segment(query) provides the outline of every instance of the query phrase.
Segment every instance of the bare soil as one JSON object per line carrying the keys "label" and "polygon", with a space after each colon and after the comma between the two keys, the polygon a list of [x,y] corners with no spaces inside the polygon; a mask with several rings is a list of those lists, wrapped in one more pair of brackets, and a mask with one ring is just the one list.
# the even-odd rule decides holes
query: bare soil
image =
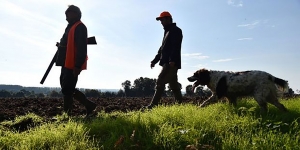
{"label": "bare soil", "polygon": [[[63,109],[63,98],[0,98],[0,122],[7,120],[13,120],[15,117],[25,115],[29,113],[33,113],[42,117],[47,118],[51,118],[62,113]],[[96,112],[103,111],[109,113],[115,111],[120,111],[125,112],[139,110],[144,106],[148,105],[151,101],[151,97],[144,97],[146,98],[140,97],[126,98],[120,97],[101,97],[97,98],[88,98],[97,104]],[[85,115],[85,107],[78,102],[79,101],[74,100],[72,115],[74,116]],[[183,103],[189,103],[198,104],[207,98],[205,97],[183,97]],[[170,105],[175,104],[175,99],[172,97],[163,97],[160,104],[166,105]]]}
{"label": "bare soil", "polygon": [[[49,119],[57,115],[62,114],[63,108],[63,98],[23,98],[0,98],[0,122],[7,120],[13,120],[15,117],[25,115],[29,113],[33,113],[46,119]],[[97,98],[87,98],[97,104],[96,112],[105,111],[103,112],[109,113],[115,111],[119,111],[126,112],[140,110],[143,106],[147,106],[151,101],[151,97],[131,97],[127,98],[123,97],[101,97]],[[76,116],[85,115],[85,107],[78,102],[79,101],[74,100],[72,116]],[[190,103],[198,105],[209,97],[183,97],[183,103]],[[172,97],[162,97],[160,104],[165,105],[171,105],[175,104],[175,99]],[[287,100],[291,98],[300,97],[300,95],[285,95],[283,98]]]}

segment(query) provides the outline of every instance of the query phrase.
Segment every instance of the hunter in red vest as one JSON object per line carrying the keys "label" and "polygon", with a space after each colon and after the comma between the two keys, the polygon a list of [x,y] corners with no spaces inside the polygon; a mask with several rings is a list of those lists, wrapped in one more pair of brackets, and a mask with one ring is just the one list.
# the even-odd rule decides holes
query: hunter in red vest
{"label": "hunter in red vest", "polygon": [[80,91],[76,87],[78,76],[81,72],[87,68],[87,29],[85,25],[81,21],[81,13],[80,9],[76,6],[70,5],[66,11],[65,10],[66,19],[69,23],[66,28],[64,33],[59,43],[57,42],[56,46],[58,47],[58,53],[56,61],[56,66],[62,66],[61,71],[60,80],[61,90],[64,97],[63,109],[69,116],[71,113],[73,102],[73,97],[85,106],[87,115],[88,117],[94,111],[96,107],[95,103],[87,99],[85,95]]}

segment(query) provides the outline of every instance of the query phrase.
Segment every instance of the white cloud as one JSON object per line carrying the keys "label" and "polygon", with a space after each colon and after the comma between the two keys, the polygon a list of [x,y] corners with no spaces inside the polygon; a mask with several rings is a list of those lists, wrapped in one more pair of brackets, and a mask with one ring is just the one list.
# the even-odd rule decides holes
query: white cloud
{"label": "white cloud", "polygon": [[227,3],[228,5],[236,7],[243,7],[243,1],[242,0],[236,1],[238,0],[228,0]]}
{"label": "white cloud", "polygon": [[205,56],[200,53],[188,53],[186,54],[182,54],[182,56],[189,57],[190,58],[201,59],[205,59],[209,58],[209,56]]}
{"label": "white cloud", "polygon": [[252,29],[258,26],[260,22],[261,21],[257,20],[249,24],[246,24],[238,25],[238,27],[245,27],[249,29]]}
{"label": "white cloud", "polygon": [[241,41],[246,40],[253,40],[253,38],[238,38],[240,39],[236,39]]}
{"label": "white cloud", "polygon": [[18,17],[19,19],[21,18],[27,21],[33,21],[37,24],[41,24],[45,26],[49,27],[54,31],[60,32],[57,29],[57,27],[58,25],[63,26],[63,24],[53,19],[50,19],[50,18],[39,14],[35,12],[33,12],[26,10],[19,6],[10,2],[6,1],[5,1],[0,5],[2,5],[0,8],[2,8],[0,9],[10,15]]}
{"label": "white cloud", "polygon": [[223,59],[215,60],[212,62],[226,62],[234,60],[235,59],[228,58],[230,59]]}
{"label": "white cloud", "polygon": [[0,26],[0,36],[1,34],[5,36],[14,38],[24,42],[24,41],[36,46],[42,47],[46,49],[48,48],[44,46],[47,44],[44,44],[48,42],[47,41],[43,39],[36,37],[31,37],[25,36],[21,34],[20,34],[17,32]]}
{"label": "white cloud", "polygon": [[[35,50],[38,49],[42,51],[47,51],[51,52],[55,43],[57,35],[60,37],[65,25],[52,17],[47,16],[40,12],[28,9],[28,7],[35,7],[30,5],[24,5],[20,2],[15,3],[8,1],[3,1],[0,6],[1,13],[1,18],[4,23],[0,25],[0,35],[7,38],[12,39],[19,44],[23,44],[23,49],[27,49],[26,55],[32,52],[36,54]],[[2,46],[8,45],[8,43],[4,43]],[[31,46],[31,48],[26,48],[27,46]],[[36,8],[40,8],[37,5]],[[11,51],[7,53],[12,53]]]}
{"label": "white cloud", "polygon": [[191,67],[200,68],[206,68],[207,64],[198,64],[194,66]]}
{"label": "white cloud", "polygon": [[237,26],[240,27],[251,29],[258,27],[260,25],[262,27],[269,27],[273,28],[276,26],[274,25],[269,25],[270,23],[269,24],[270,20],[269,19],[266,19],[262,20],[256,20],[251,23],[245,24],[241,24]]}

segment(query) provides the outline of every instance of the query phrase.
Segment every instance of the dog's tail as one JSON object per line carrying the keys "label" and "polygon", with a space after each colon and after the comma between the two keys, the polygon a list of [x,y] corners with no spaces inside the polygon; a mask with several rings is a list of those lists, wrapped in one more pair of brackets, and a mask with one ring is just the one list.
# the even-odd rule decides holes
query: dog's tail
{"label": "dog's tail", "polygon": [[280,92],[280,93],[284,94],[282,93],[288,93],[289,92],[289,88],[288,81],[278,78],[273,76],[272,79],[272,80],[275,84],[275,85]]}

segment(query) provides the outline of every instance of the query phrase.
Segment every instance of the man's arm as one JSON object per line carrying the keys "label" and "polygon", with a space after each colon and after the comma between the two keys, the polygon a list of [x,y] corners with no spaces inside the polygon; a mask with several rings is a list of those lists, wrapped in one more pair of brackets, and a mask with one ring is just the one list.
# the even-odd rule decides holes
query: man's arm
{"label": "man's arm", "polygon": [[85,25],[84,24],[80,24],[76,27],[75,32],[75,43],[77,50],[76,49],[75,63],[75,67],[77,68],[81,68],[84,63],[86,59],[87,53],[87,29]]}
{"label": "man's arm", "polygon": [[177,29],[170,31],[169,35],[171,46],[172,44],[172,48],[171,53],[169,57],[169,62],[177,62],[180,57],[180,53],[182,40],[182,33],[181,29],[178,29],[177,27]]}
{"label": "man's arm", "polygon": [[161,54],[161,47],[158,51],[157,55],[155,57],[151,62],[151,64],[155,64],[160,60]]}

